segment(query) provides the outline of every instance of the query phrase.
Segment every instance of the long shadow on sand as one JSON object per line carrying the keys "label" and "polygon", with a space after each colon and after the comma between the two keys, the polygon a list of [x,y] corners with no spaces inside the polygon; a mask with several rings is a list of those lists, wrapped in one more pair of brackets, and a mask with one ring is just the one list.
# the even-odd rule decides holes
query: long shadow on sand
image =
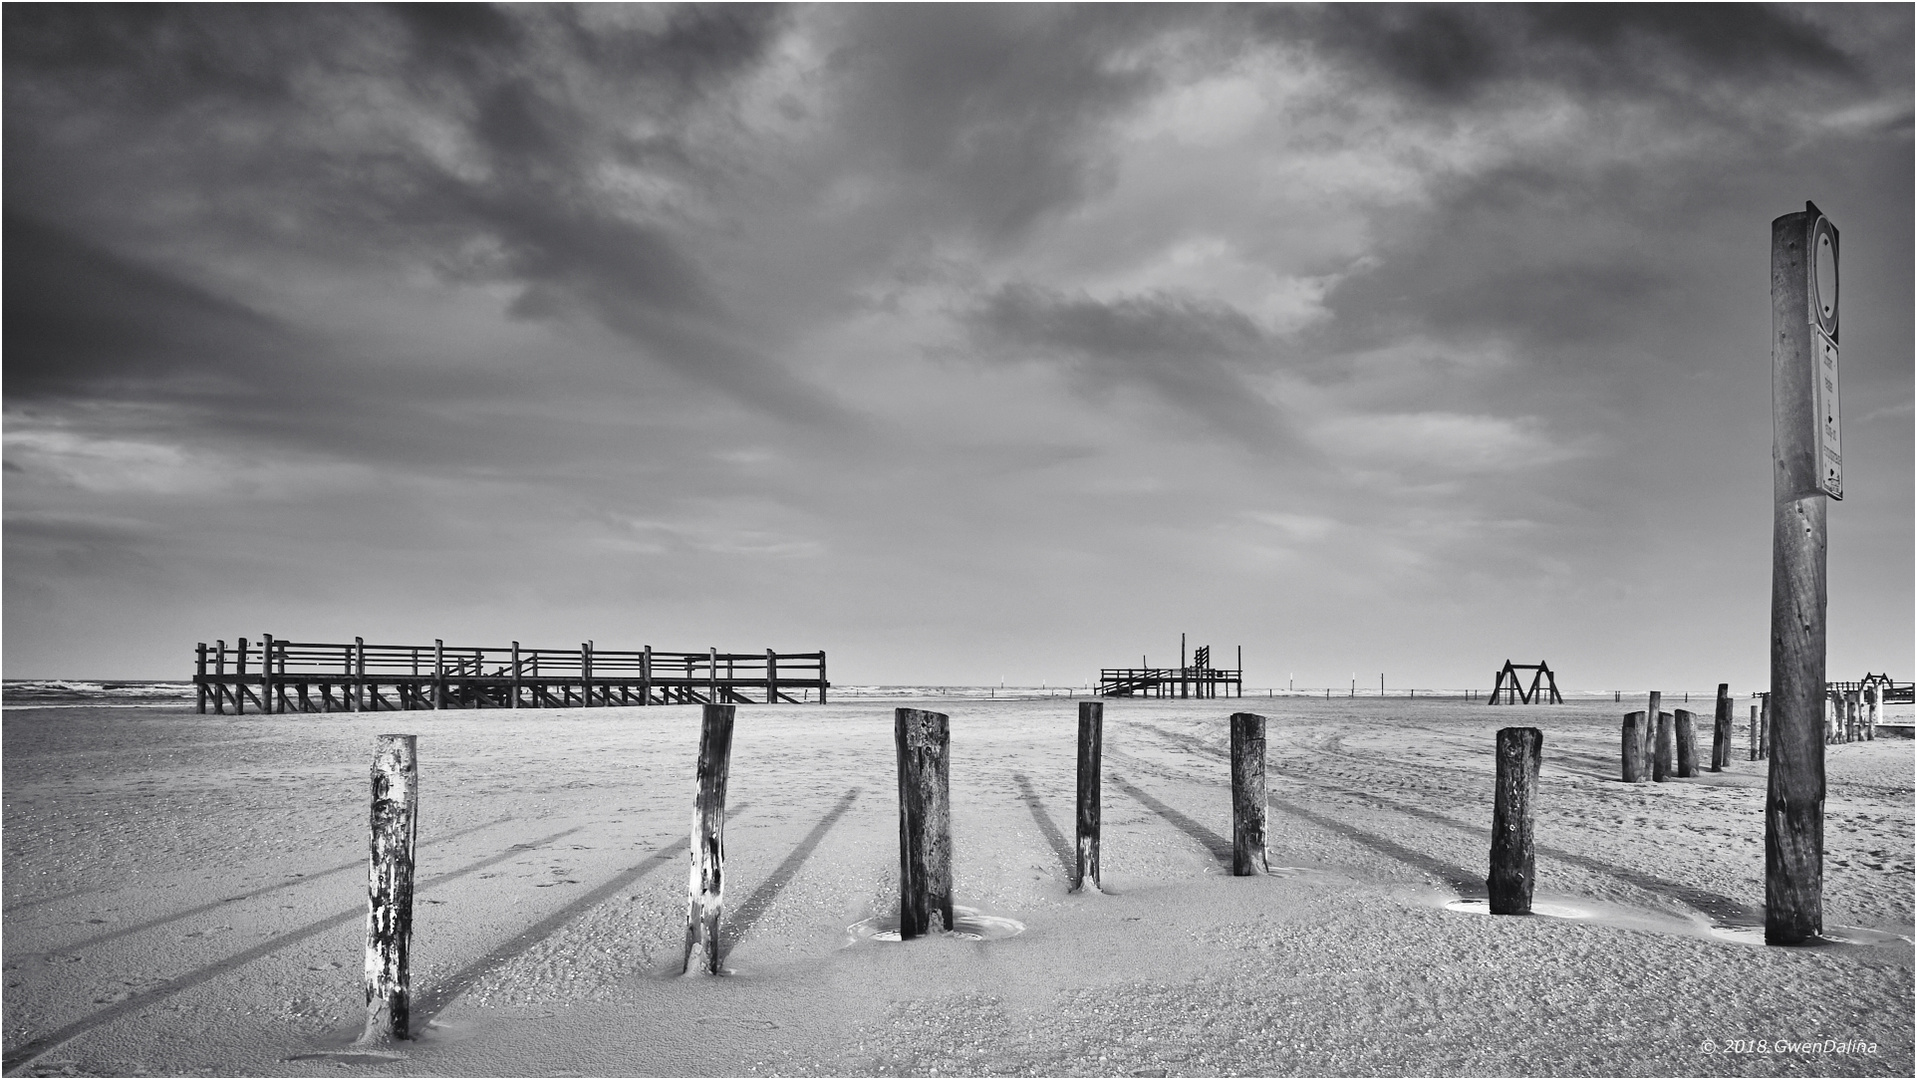
{"label": "long shadow on sand", "polygon": [[[1537,852],[1626,882],[1643,890],[1679,901],[1727,926],[1762,926],[1764,911],[1728,897],[1545,844],[1536,844]],[[1268,766],[1302,784],[1371,800],[1397,811],[1488,840],[1488,830],[1426,809],[1406,804],[1374,792],[1325,783],[1322,779],[1279,763]],[[1178,745],[1223,759],[1225,752],[1194,737],[1149,724],[1139,725]],[[1463,899],[1481,898],[1486,894],[1482,879],[1450,864],[1429,860],[1437,866],[1448,868],[1452,875],[1465,874],[1475,891],[1467,894],[1455,883]],[[1382,851],[1380,843],[1397,849],[1405,855],[1386,852],[1418,866],[1424,857],[1367,833],[1375,843],[1359,840]],[[1288,804],[1285,809],[1338,831],[1360,831]],[[1432,867],[1425,867],[1448,881],[1452,878]]]}
{"label": "long shadow on sand", "polygon": [[[0,1072],[10,1072],[69,1039],[134,1012],[145,1010],[160,1000],[198,986],[260,958],[341,925],[366,918],[365,908],[358,907],[277,936],[239,953],[143,990],[113,1005],[37,1037],[0,1055]],[[498,854],[460,868],[419,881],[416,891],[422,891],[518,856],[529,850],[545,846],[584,828],[576,825],[527,844],[517,844]]]}
{"label": "long shadow on sand", "polygon": [[1026,775],[1015,772],[1011,777],[1020,788],[1021,796],[1060,864],[1069,881],[1076,872],[1076,854],[1056,824],[1045,810],[1040,799]]}
{"label": "long shadow on sand", "polygon": [[798,871],[837,821],[859,797],[861,789],[855,787],[849,790],[751,894],[723,922],[720,936],[722,953],[728,953],[743,939],[780,893],[793,879]]}
{"label": "long shadow on sand", "polygon": [[[365,871],[368,859],[361,857],[350,862],[300,875],[296,878],[186,909],[154,919],[93,936],[59,947],[64,952],[72,952],[143,931],[280,890],[302,885],[333,874],[353,870]],[[508,822],[512,819],[508,816],[451,833],[430,842],[436,846],[468,834]]]}
{"label": "long shadow on sand", "polygon": [[1204,847],[1221,864],[1229,866],[1232,858],[1232,845],[1223,837],[1132,785],[1117,775],[1107,777],[1113,785],[1142,804]]}
{"label": "long shadow on sand", "polygon": [[1488,895],[1484,878],[1464,868],[1410,849],[1377,835],[1286,801],[1267,796],[1268,804],[1346,838],[1439,878],[1463,899],[1485,899]]}

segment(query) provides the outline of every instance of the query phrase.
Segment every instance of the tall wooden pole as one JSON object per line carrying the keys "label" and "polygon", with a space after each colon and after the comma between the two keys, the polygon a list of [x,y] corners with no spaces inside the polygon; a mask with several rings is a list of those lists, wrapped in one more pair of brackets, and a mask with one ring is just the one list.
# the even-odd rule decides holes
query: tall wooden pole
{"label": "tall wooden pole", "polygon": [[207,700],[206,669],[207,645],[203,642],[199,642],[196,648],[196,687],[197,713],[205,714]]}
{"label": "tall wooden pole", "polygon": [[938,914],[940,930],[950,930],[953,925],[949,780],[949,718],[942,713],[899,707],[895,713],[895,741],[897,750],[900,817],[901,938],[919,937],[933,931],[933,914]]}
{"label": "tall wooden pole", "polygon": [[520,708],[521,694],[521,672],[520,643],[516,640],[511,643],[511,677],[509,683],[510,708],[516,709]]}
{"label": "tall wooden pole", "polygon": [[1230,717],[1230,752],[1233,822],[1233,876],[1252,876],[1269,872],[1266,844],[1266,717],[1257,714],[1237,713]]}
{"label": "tall wooden pole", "polygon": [[248,646],[247,639],[242,638],[237,640],[237,661],[235,691],[235,708],[236,714],[244,714],[245,681]]}
{"label": "tall wooden pole", "polygon": [[[1824,777],[1822,722],[1826,692],[1827,518],[1829,496],[1842,490],[1831,491],[1824,442],[1826,428],[1835,430],[1836,263],[1835,236],[1815,207],[1777,218],[1772,222],[1771,271],[1773,330],[1774,513],[1769,722],[1770,760],[1766,806],[1766,942],[1797,945],[1821,934]],[[1821,297],[1822,262],[1828,265],[1831,296]],[[1828,400],[1823,386],[1828,355]]]}
{"label": "tall wooden pole", "polygon": [[1733,706],[1728,683],[1719,683],[1715,707],[1710,771],[1720,771],[1729,764],[1732,739]]}
{"label": "tall wooden pole", "polygon": [[418,791],[415,735],[402,734],[379,735],[372,770],[367,932],[364,970],[365,1026],[359,1041],[409,1037],[410,981],[409,953],[412,916]]}
{"label": "tall wooden pole", "polygon": [[1500,729],[1496,743],[1496,784],[1488,888],[1490,909],[1493,914],[1525,915],[1531,912],[1535,872],[1535,853],[1533,837],[1534,804],[1541,761],[1542,732],[1536,727]]}
{"label": "tall wooden pole", "polygon": [[701,740],[696,775],[696,791],[689,849],[690,856],[685,954],[681,972],[688,971],[695,951],[699,952],[702,972],[720,975],[719,929],[723,905],[724,863],[723,837],[727,779],[735,710],[733,706],[708,703],[703,708]]}
{"label": "tall wooden pole", "polygon": [[1661,705],[1661,691],[1651,690],[1646,715],[1646,723],[1640,733],[1644,741],[1642,757],[1648,772],[1654,762],[1658,727]]}
{"label": "tall wooden pole", "polygon": [[435,672],[432,709],[437,710],[445,708],[446,688],[443,639],[435,639],[434,654],[434,666]]}
{"label": "tall wooden pole", "polygon": [[1093,891],[1099,891],[1100,871],[1102,745],[1102,701],[1079,702],[1078,715],[1077,793],[1076,806],[1076,859],[1072,891],[1080,891],[1089,883]]}

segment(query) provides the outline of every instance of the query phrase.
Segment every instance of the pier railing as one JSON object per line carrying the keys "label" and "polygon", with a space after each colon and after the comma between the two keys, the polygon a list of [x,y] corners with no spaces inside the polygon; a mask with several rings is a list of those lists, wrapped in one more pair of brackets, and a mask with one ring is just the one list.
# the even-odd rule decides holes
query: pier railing
{"label": "pier railing", "polygon": [[681,704],[827,701],[825,653],[736,653],[598,649],[588,642],[575,649],[474,646],[369,644],[358,638],[350,643],[295,642],[264,635],[260,640],[197,645],[195,681],[199,712],[244,712],[247,706],[273,713],[473,708],[522,708]]}

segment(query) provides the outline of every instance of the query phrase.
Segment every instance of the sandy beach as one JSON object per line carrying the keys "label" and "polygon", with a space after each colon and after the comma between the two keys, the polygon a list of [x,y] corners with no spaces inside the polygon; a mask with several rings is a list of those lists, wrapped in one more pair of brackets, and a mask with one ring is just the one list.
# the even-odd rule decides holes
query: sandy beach
{"label": "sandy beach", "polygon": [[[1764,763],[1745,760],[1742,715],[1729,770],[1663,784],[1618,781],[1618,718],[1643,701],[1501,708],[1449,700],[1114,701],[1106,703],[1105,894],[1069,894],[1076,703],[1055,700],[911,702],[951,713],[956,903],[1024,929],[1001,939],[875,940],[852,929],[897,909],[897,821],[891,702],[740,708],[732,755],[723,977],[679,976],[698,713],[693,707],[232,717],[153,708],[7,709],[4,719],[5,1050],[14,1075],[1759,1075],[1912,1074],[1913,743],[1905,738],[1828,747],[1824,898],[1829,945],[1766,949],[1761,943]],[[422,792],[413,976],[419,1039],[379,1048],[350,1045],[360,1026],[368,769],[376,734],[417,733]],[[1514,723],[1545,731],[1537,826],[1539,916],[1476,914],[1488,852],[1494,731]],[[1226,718],[1238,707],[1270,716],[1270,877],[1230,877]]]}

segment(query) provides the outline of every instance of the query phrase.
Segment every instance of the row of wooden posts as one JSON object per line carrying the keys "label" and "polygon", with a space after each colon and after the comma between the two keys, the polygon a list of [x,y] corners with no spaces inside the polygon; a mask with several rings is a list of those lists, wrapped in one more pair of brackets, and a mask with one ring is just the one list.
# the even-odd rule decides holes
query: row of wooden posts
{"label": "row of wooden posts", "polygon": [[[1884,690],[1882,684],[1866,684],[1860,688],[1827,691],[1825,702],[1824,742],[1828,745],[1875,740],[1878,726],[1883,722]],[[1748,746],[1749,760],[1764,760],[1770,757],[1770,694],[1760,694],[1758,702],[1750,706],[1750,720]]]}
{"label": "row of wooden posts", "polygon": [[[1663,781],[1697,776],[1696,718],[1690,710],[1660,711],[1661,692],[1651,691],[1648,710],[1625,714],[1622,733],[1622,772],[1625,782]],[[1866,684],[1863,688],[1829,692],[1826,697],[1824,742],[1831,744],[1874,740],[1882,715],[1883,693],[1875,684]],[[1728,684],[1718,684],[1709,771],[1720,771],[1730,763],[1733,707]],[[1760,694],[1758,703],[1751,705],[1748,738],[1749,761],[1770,757],[1769,694]],[[1650,716],[1658,717],[1654,726]]]}
{"label": "row of wooden posts", "polygon": [[[410,734],[379,735],[373,759],[363,1042],[410,1036],[410,947],[418,801],[417,737]],[[900,843],[900,938],[909,939],[954,928],[948,715],[900,707],[895,713]],[[686,932],[681,969],[720,974],[720,926],[724,901],[724,820],[735,706],[707,703],[703,711],[690,842]],[[1497,734],[1495,802],[1487,886],[1493,914],[1530,914],[1534,878],[1533,815],[1543,736],[1537,728],[1505,728]],[[1252,876],[1270,872],[1266,846],[1266,717],[1236,712],[1229,721],[1233,875]],[[1076,807],[1076,849],[1071,890],[1099,889],[1100,876],[1103,703],[1079,702]]]}

